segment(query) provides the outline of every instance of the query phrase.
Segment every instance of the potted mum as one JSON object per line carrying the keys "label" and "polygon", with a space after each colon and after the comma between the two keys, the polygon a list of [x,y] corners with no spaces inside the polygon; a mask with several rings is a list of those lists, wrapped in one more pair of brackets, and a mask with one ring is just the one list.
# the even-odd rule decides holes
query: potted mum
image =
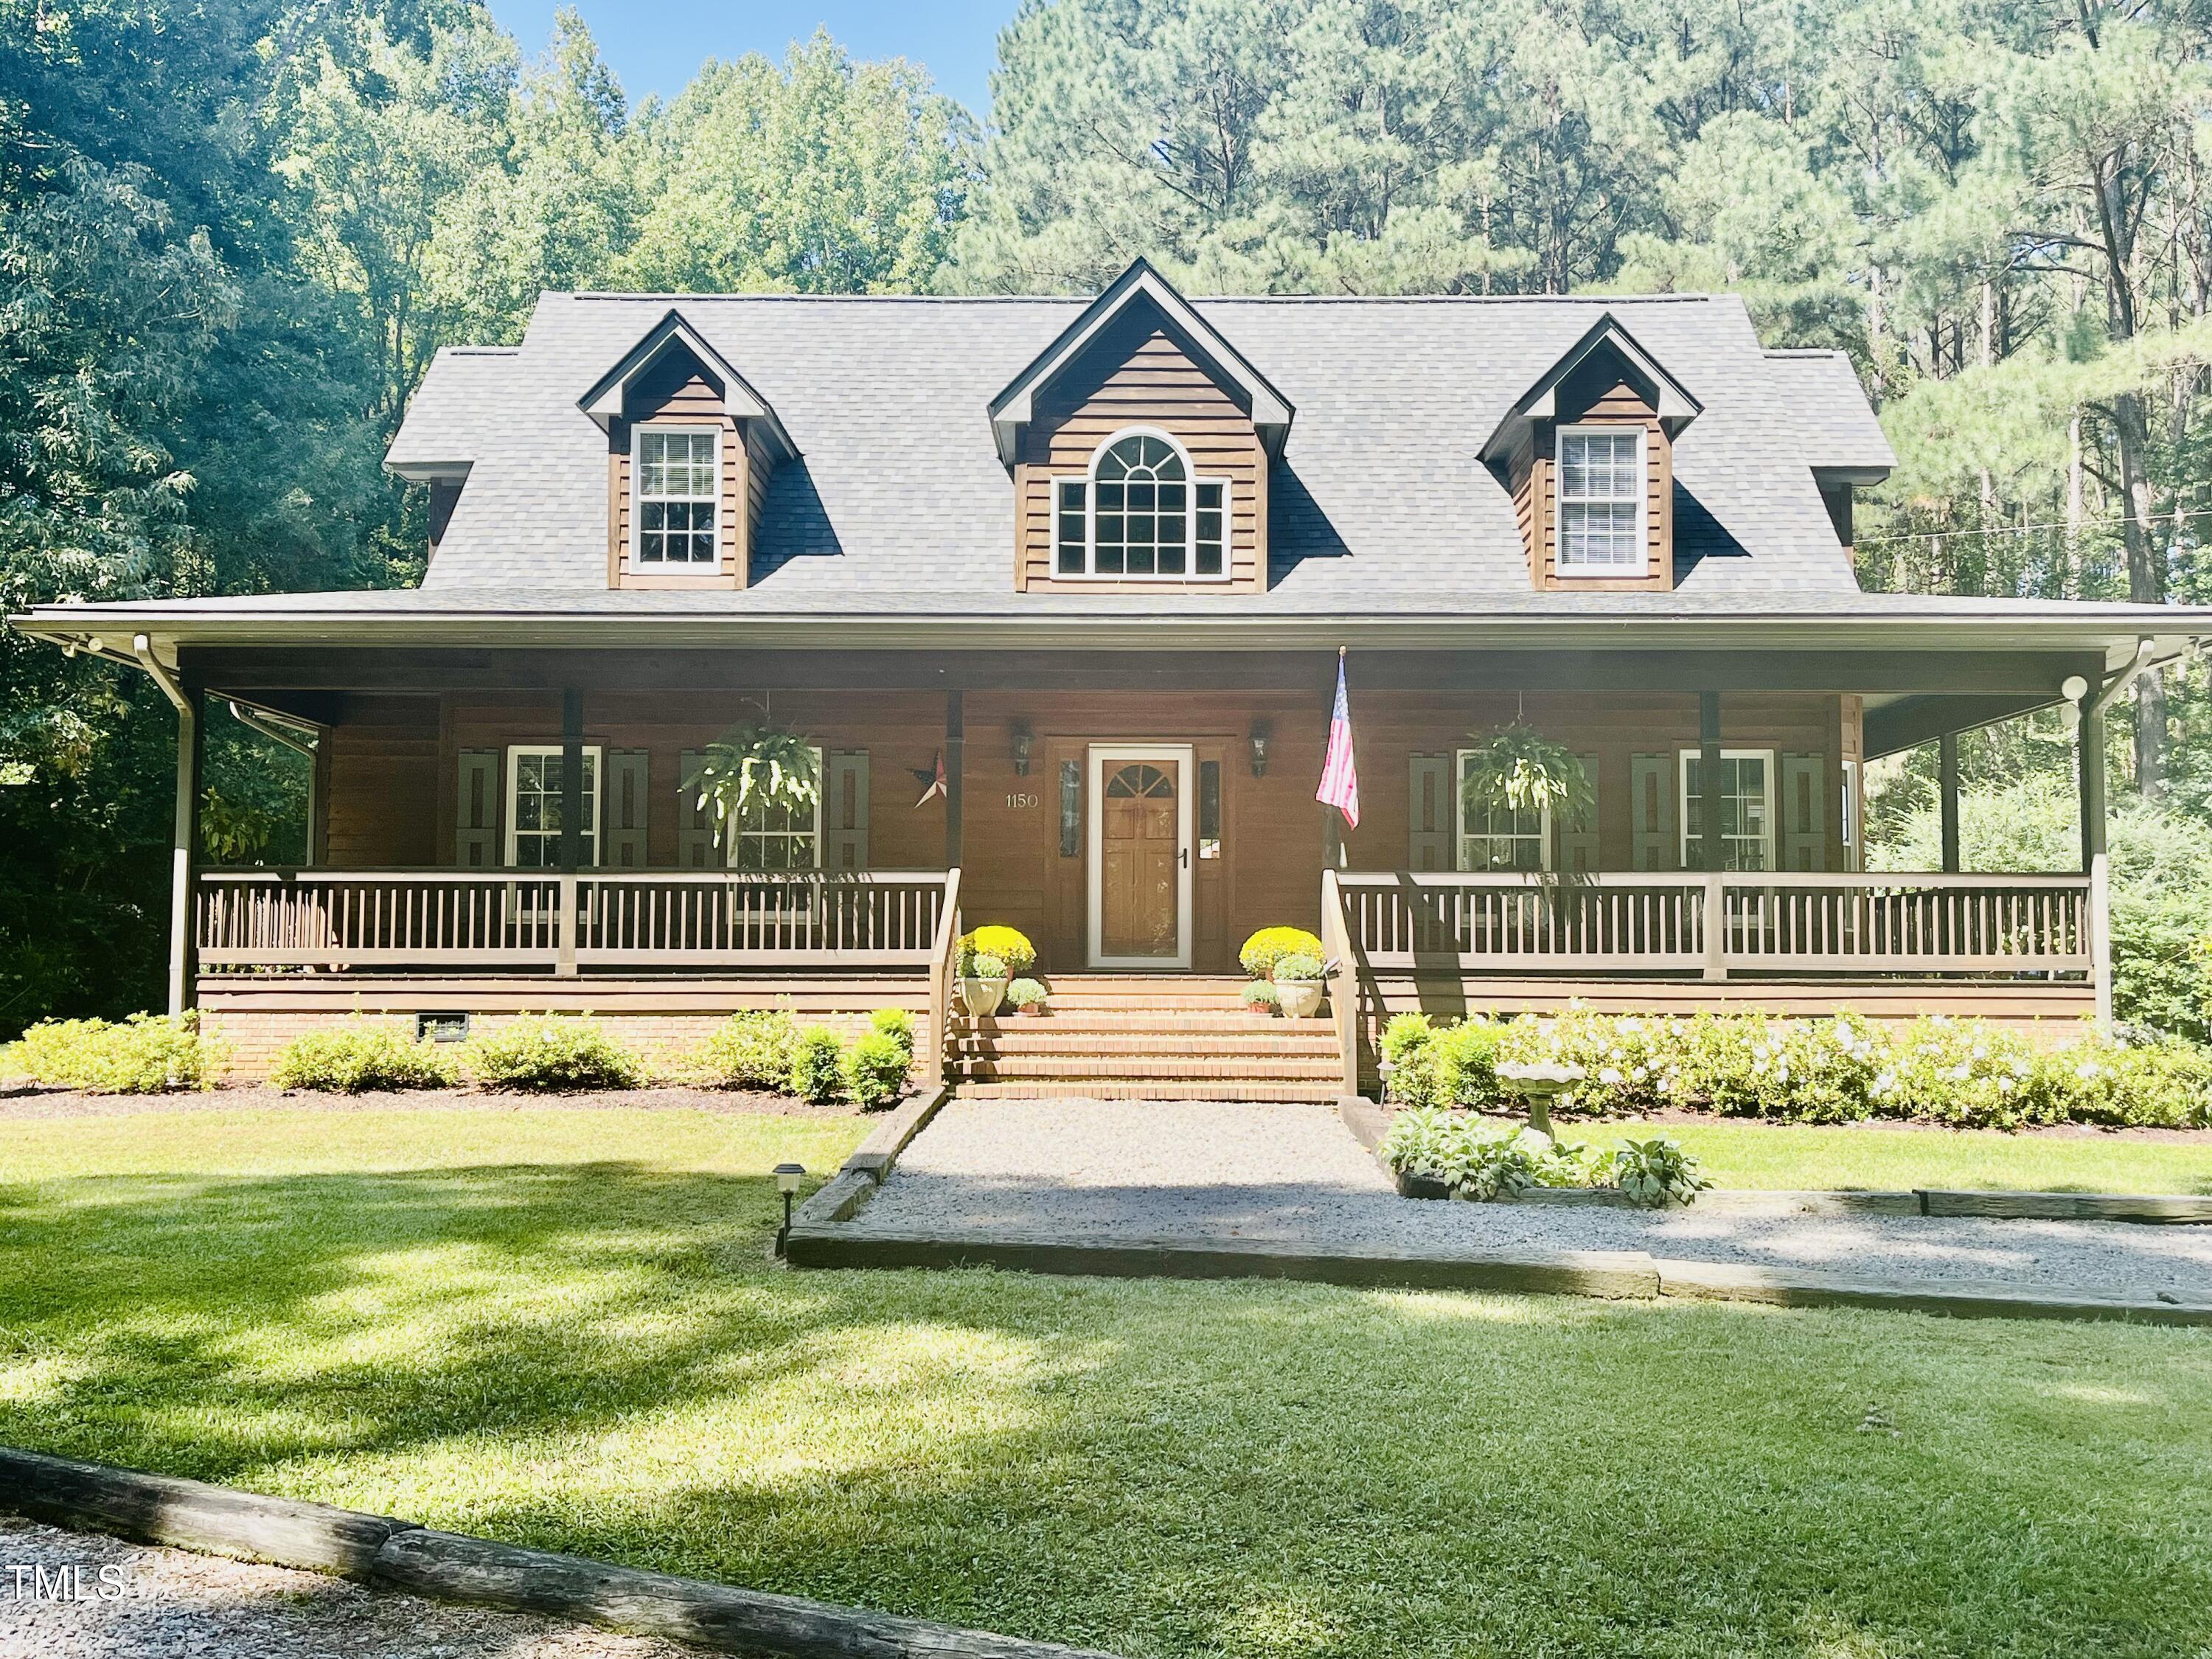
{"label": "potted mum", "polygon": [[1296,1018],[1309,1018],[1318,1010],[1328,971],[1320,939],[1305,930],[1285,926],[1261,929],[1247,939],[1239,953],[1239,963],[1255,981],[1272,981],[1275,1001],[1284,1017]]}
{"label": "potted mum", "polygon": [[1318,1011],[1325,988],[1325,965],[1318,955],[1298,954],[1283,957],[1275,963],[1272,977],[1280,1010],[1285,1018],[1300,1019],[1313,1017]]}
{"label": "potted mum", "polygon": [[1018,930],[1002,926],[985,926],[962,936],[957,943],[958,990],[962,1006],[971,1018],[981,1018],[995,1013],[1006,994],[1011,979],[1023,974],[1036,963],[1036,951],[1030,941]]}
{"label": "potted mum", "polygon": [[1015,978],[1007,988],[1006,1000],[1018,1015],[1037,1017],[1045,1014],[1048,994],[1047,988],[1035,978]]}

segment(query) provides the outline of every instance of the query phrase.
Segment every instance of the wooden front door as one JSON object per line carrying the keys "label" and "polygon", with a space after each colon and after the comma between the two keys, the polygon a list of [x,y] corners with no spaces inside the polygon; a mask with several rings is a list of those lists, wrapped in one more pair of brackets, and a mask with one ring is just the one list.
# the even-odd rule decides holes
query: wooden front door
{"label": "wooden front door", "polygon": [[1175,968],[1189,966],[1189,786],[1193,773],[1188,750],[1152,746],[1126,749],[1099,748],[1092,750],[1092,870],[1091,957],[1093,965]]}

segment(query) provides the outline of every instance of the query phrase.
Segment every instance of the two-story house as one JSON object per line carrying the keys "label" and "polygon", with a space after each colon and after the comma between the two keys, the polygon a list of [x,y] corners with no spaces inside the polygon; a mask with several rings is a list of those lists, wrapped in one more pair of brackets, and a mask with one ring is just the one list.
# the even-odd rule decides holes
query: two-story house
{"label": "two-story house", "polygon": [[[1373,1073],[1373,1030],[1391,1010],[1558,1006],[1969,1011],[2017,1021],[2093,1011],[2102,983],[2103,710],[2131,675],[2212,632],[2207,611],[1863,593],[1852,574],[1852,499],[1893,458],[1848,364],[1834,353],[1764,350],[1735,297],[1188,300],[1140,262],[1095,300],[544,295],[520,346],[444,350],[413,398],[387,465],[430,490],[432,552],[421,588],[36,609],[17,628],[154,672],[181,712],[173,1001],[199,1006],[252,1063],[303,1023],[366,1007],[445,1028],[523,1009],[588,1008],[635,1032],[691,1036],[728,1009],[778,1000],[833,1017],[902,999],[947,1029],[946,960],[956,927],[1002,921],[1033,936],[1060,1017],[956,1033],[968,1074],[994,1088],[1155,1093],[1333,1091]],[[2084,820],[2080,875],[1861,874],[1859,769],[1875,757],[2057,703],[2079,710]],[[213,870],[198,860],[198,724],[231,710],[314,755],[312,856],[299,870]],[[803,734],[823,759],[818,809],[754,812],[721,833],[684,786],[717,734],[744,720]],[[1255,928],[1317,927],[1336,963],[1333,1024],[1263,1030],[1236,1012],[1236,951]],[[1570,823],[1473,799],[1460,786],[1468,750],[1516,723],[1568,745],[1594,785],[1594,810]],[[1355,830],[1315,799],[1342,650],[1364,809]]]}

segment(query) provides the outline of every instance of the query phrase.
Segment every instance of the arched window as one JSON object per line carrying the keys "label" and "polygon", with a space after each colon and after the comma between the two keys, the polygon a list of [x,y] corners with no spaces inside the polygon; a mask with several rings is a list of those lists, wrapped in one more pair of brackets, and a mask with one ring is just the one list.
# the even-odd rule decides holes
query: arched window
{"label": "arched window", "polygon": [[1169,434],[1140,428],[1112,436],[1093,453],[1088,477],[1056,478],[1054,486],[1054,573],[1061,576],[1133,580],[1218,580],[1225,575],[1225,482],[1194,477],[1187,454]]}

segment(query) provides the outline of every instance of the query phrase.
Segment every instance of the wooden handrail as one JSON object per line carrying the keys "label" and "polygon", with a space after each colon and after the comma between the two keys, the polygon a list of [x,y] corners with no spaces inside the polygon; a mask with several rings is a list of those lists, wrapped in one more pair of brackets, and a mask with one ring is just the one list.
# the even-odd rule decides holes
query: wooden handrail
{"label": "wooden handrail", "polygon": [[1359,1064],[1358,970],[1336,870],[1327,868],[1322,871],[1320,913],[1323,955],[1331,966],[1329,999],[1340,1060],[1341,1091],[1346,1097],[1359,1093]]}
{"label": "wooden handrail", "polygon": [[962,872],[957,865],[945,872],[943,902],[933,944],[929,981],[928,1027],[925,1052],[929,1057],[924,1074],[925,1084],[933,1088],[943,1083],[947,1071],[946,1047],[949,1039],[957,940],[961,934],[959,898]]}

